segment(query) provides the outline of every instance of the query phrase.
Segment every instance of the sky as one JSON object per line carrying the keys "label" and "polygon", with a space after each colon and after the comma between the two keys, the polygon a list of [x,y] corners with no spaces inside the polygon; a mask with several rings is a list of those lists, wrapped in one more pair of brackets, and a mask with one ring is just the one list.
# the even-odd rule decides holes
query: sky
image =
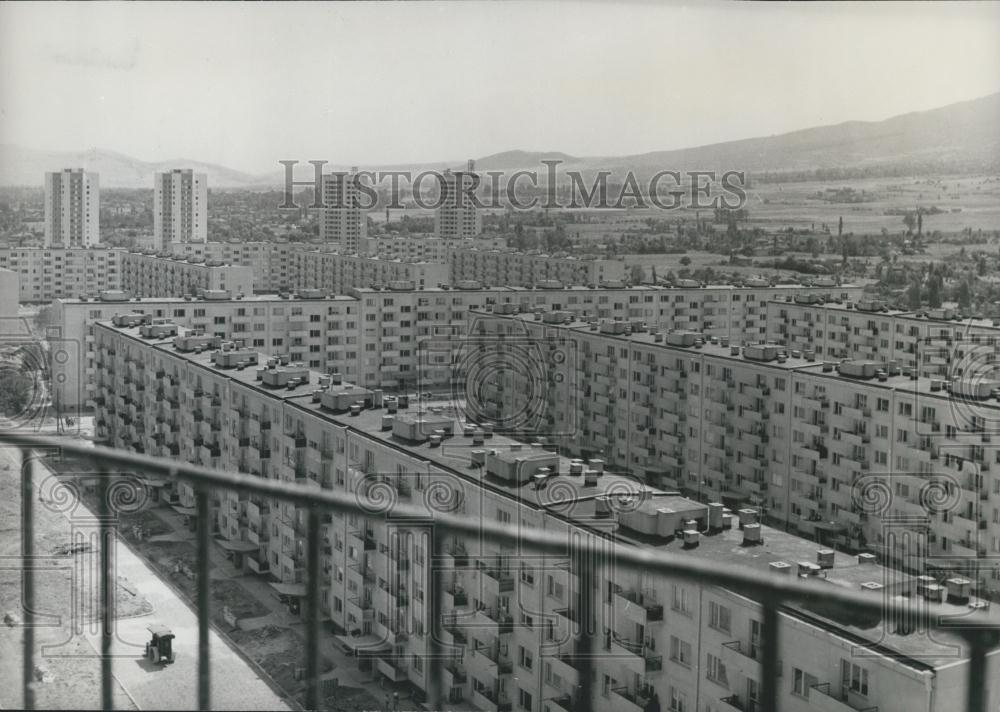
{"label": "sky", "polygon": [[695,146],[853,120],[876,120],[1000,92],[1000,3],[758,3],[548,2],[288,3],[0,3],[0,143],[52,150],[110,149],[149,161],[188,158],[251,172],[274,172],[280,159],[319,160],[364,166],[458,160],[509,150],[560,151],[578,156],[621,155]]}

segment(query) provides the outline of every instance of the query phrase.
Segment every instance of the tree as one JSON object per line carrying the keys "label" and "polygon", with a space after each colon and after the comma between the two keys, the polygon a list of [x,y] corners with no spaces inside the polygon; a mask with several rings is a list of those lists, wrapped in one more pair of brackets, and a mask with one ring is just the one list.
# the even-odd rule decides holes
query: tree
{"label": "tree", "polygon": [[15,417],[23,413],[29,402],[33,383],[31,377],[13,370],[2,370],[0,374],[0,413],[8,417]]}
{"label": "tree", "polygon": [[919,309],[921,305],[921,287],[919,277],[917,277],[911,283],[906,292],[906,300],[909,309]]}
{"label": "tree", "polygon": [[941,285],[941,278],[937,276],[931,276],[928,280],[928,303],[931,308],[938,308],[942,306]]}
{"label": "tree", "polygon": [[922,235],[922,213],[918,211],[917,218],[917,236]]}
{"label": "tree", "polygon": [[686,267],[690,265],[692,261],[691,258],[686,255],[682,257],[681,257],[680,261],[679,261],[682,266]]}
{"label": "tree", "polygon": [[652,282],[655,284],[658,282],[656,270],[656,268],[654,264],[651,269]]}
{"label": "tree", "polygon": [[971,309],[972,299],[972,291],[967,280],[964,280],[960,282],[958,289],[957,298],[959,309],[963,310],[967,310]]}
{"label": "tree", "polygon": [[630,280],[633,285],[643,284],[642,283],[645,277],[645,273],[643,267],[638,264],[634,264],[630,269]]}
{"label": "tree", "polygon": [[838,226],[838,237],[841,237],[843,234],[843,217],[841,216],[839,217]]}
{"label": "tree", "polygon": [[912,233],[917,221],[913,213],[906,213],[903,217],[903,221],[906,227],[908,233]]}

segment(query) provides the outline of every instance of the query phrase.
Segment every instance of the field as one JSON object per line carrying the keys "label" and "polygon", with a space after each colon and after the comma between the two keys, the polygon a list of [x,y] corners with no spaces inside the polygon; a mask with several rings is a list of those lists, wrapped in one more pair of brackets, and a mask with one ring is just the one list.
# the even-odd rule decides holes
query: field
{"label": "field", "polygon": [[[900,215],[884,215],[888,209],[910,210],[935,207],[945,212],[924,217],[924,231],[958,232],[964,229],[991,231],[1000,229],[1000,178],[981,176],[955,178],[884,178],[835,182],[811,182],[779,184],[762,184],[753,186],[748,197],[749,227],[759,227],[765,230],[818,227],[824,223],[834,229],[840,216],[844,217],[844,231],[859,234],[880,234],[883,227],[891,233],[901,233],[905,228]],[[822,198],[833,194],[829,191],[850,188],[856,195],[864,191],[865,203],[831,202]]]}

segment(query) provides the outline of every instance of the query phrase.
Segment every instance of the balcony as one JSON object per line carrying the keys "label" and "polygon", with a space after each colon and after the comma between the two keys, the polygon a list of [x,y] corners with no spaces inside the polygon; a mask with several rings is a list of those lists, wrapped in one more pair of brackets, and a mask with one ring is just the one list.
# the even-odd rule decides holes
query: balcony
{"label": "balcony", "polygon": [[445,590],[446,594],[450,599],[450,608],[456,608],[463,607],[468,605],[468,596],[465,591],[454,586],[448,586]]}
{"label": "balcony", "polygon": [[740,641],[734,640],[723,644],[721,652],[721,658],[727,669],[739,671],[743,676],[759,680],[762,674],[762,664],[755,656],[751,655],[751,650]]}
{"label": "balcony", "polygon": [[663,605],[658,604],[648,596],[638,591],[629,591],[615,593],[617,600],[616,609],[624,612],[627,618],[641,624],[649,622],[663,622]]}
{"label": "balcony", "polygon": [[460,644],[464,645],[468,643],[468,638],[464,624],[460,623],[455,615],[445,615],[443,619],[443,627],[445,631],[451,635],[455,644]]}
{"label": "balcony", "polygon": [[474,620],[475,624],[491,632],[495,635],[510,634],[513,630],[513,617],[507,612],[494,608],[481,608],[476,611]]}
{"label": "balcony", "polygon": [[379,657],[377,660],[377,668],[379,672],[393,682],[399,682],[408,679],[408,673],[402,662],[393,658]]}
{"label": "balcony", "polygon": [[514,578],[510,571],[496,568],[492,568],[487,566],[481,562],[477,561],[477,569],[488,579],[495,583],[499,592],[510,592],[514,590]]}
{"label": "balcony", "polygon": [[547,701],[552,703],[555,706],[569,712],[576,712],[577,707],[575,705],[573,697],[569,694],[565,694],[560,696],[551,698]]}
{"label": "balcony", "polygon": [[362,542],[364,551],[371,551],[376,549],[377,543],[372,532],[356,531],[351,531],[350,536]]}
{"label": "balcony", "polygon": [[832,691],[831,683],[821,683],[810,688],[809,701],[810,707],[821,712],[878,712],[878,706],[871,706],[859,701],[864,700],[861,696],[849,691],[837,697]]}
{"label": "balcony", "polygon": [[642,712],[646,703],[648,700],[640,695],[635,690],[631,689],[628,686],[612,687],[612,699],[617,699],[616,709],[622,710],[626,712]]}
{"label": "balcony", "polygon": [[465,670],[459,662],[451,662],[445,665],[445,670],[447,674],[451,676],[451,686],[460,685],[465,683],[467,679],[467,674]]}
{"label": "balcony", "polygon": [[733,695],[720,699],[720,712],[760,712],[757,702],[749,701],[745,698],[737,695]]}

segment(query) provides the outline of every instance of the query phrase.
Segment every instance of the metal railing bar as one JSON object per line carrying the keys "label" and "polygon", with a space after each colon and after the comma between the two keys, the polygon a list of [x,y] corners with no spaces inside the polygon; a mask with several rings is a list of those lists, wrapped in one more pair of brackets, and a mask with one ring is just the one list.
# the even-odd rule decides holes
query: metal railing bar
{"label": "metal railing bar", "polygon": [[593,683],[593,659],[595,655],[598,637],[596,633],[595,576],[596,561],[600,551],[585,545],[591,542],[584,532],[575,532],[573,538],[572,569],[577,578],[578,588],[576,605],[578,613],[579,634],[576,644],[576,654],[581,666],[579,674],[579,703],[581,712],[591,712],[593,705],[592,693]]}
{"label": "metal railing bar", "polygon": [[446,702],[444,674],[445,657],[443,639],[442,603],[444,595],[444,573],[441,568],[446,556],[446,537],[444,532],[432,528],[429,533],[432,553],[431,564],[429,568],[431,596],[430,604],[431,654],[429,675],[431,692],[429,699],[431,709],[444,709]]}
{"label": "metal railing bar", "polygon": [[34,710],[34,654],[35,640],[34,617],[35,582],[34,573],[34,526],[33,457],[29,449],[24,448],[20,450],[21,462],[21,506],[22,524],[21,533],[22,577],[23,649],[22,706],[27,710]]}
{"label": "metal railing bar", "polygon": [[[983,612],[963,612],[960,617],[941,604],[928,605],[926,601],[888,600],[877,594],[828,586],[822,583],[774,576],[738,567],[719,567],[711,560],[653,549],[642,549],[622,544],[612,553],[606,552],[599,542],[590,540],[579,545],[600,557],[615,560],[617,566],[656,573],[679,580],[726,588],[760,601],[772,596],[784,602],[807,603],[820,599],[845,611],[886,616],[891,614],[917,616],[923,621],[928,616],[941,616],[936,627],[961,634],[964,629],[996,629],[996,622]],[[290,483],[172,462],[166,463],[157,458],[98,447],[89,447],[48,437],[0,433],[0,441],[32,448],[62,448],[63,453],[91,459],[121,469],[141,469],[205,486],[246,491],[288,501],[303,507],[315,506],[321,509],[353,514],[361,512],[367,518],[374,516],[360,505],[354,493],[312,489]],[[538,553],[567,557],[567,535],[543,529],[516,528],[476,518],[436,512],[433,517],[434,526],[445,532],[459,533],[514,546],[527,540]],[[392,518],[428,520],[426,509],[407,503],[395,503],[391,511]]]}
{"label": "metal railing bar", "polygon": [[306,648],[307,702],[305,707],[309,710],[321,710],[320,676],[320,602],[321,584],[320,553],[321,521],[320,511],[315,507],[311,507],[308,512],[307,525],[307,597]]}
{"label": "metal railing bar", "polygon": [[99,525],[100,547],[100,571],[101,671],[102,710],[113,710],[112,652],[111,648],[115,617],[114,602],[116,582],[112,576],[115,564],[113,546],[115,541],[112,527],[111,506],[111,483],[109,473],[102,468],[99,474]]}
{"label": "metal railing bar", "polygon": [[197,548],[198,552],[197,569],[197,599],[199,659],[198,672],[198,706],[201,711],[211,710],[211,673],[209,639],[210,623],[210,599],[209,590],[210,586],[209,565],[211,523],[210,522],[209,493],[205,487],[199,487],[196,492],[197,526]]}
{"label": "metal railing bar", "polygon": [[986,656],[988,651],[997,645],[998,639],[998,631],[977,630],[966,635],[970,648],[970,660],[968,672],[966,712],[986,712],[989,695],[989,679],[986,672]]}
{"label": "metal railing bar", "polygon": [[762,655],[762,685],[760,709],[770,712],[777,712],[778,708],[779,640],[778,609],[778,602],[773,598],[763,599],[762,634],[763,638]]}

